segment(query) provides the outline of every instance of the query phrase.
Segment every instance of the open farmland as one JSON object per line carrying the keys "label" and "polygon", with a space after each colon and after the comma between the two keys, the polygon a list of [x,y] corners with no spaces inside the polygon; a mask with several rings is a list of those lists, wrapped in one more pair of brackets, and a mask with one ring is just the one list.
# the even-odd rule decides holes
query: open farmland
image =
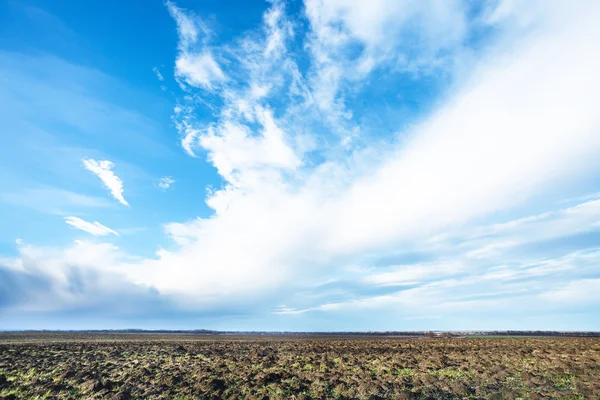
{"label": "open farmland", "polygon": [[270,399],[596,399],[600,398],[600,338],[464,338],[442,339],[404,338],[306,338],[227,336],[47,334],[28,335],[0,333],[0,399]]}

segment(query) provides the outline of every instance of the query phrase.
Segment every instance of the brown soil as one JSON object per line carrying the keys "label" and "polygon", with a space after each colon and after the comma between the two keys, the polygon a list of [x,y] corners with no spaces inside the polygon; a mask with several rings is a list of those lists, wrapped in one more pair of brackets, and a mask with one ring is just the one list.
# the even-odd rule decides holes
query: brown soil
{"label": "brown soil", "polygon": [[0,399],[289,399],[566,399],[600,399],[600,339],[580,338],[386,339],[321,339],[241,338],[131,335],[93,336],[62,335],[29,337],[0,334]]}

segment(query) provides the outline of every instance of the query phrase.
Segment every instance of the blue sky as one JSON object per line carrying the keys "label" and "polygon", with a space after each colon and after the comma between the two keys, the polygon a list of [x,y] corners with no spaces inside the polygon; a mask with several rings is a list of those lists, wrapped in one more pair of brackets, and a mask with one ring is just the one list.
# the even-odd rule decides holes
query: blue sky
{"label": "blue sky", "polygon": [[73,1],[0,0],[0,329],[69,329],[110,328],[278,330],[542,329],[600,330],[600,319],[600,105],[599,2],[493,0],[485,1],[310,0],[298,1]]}

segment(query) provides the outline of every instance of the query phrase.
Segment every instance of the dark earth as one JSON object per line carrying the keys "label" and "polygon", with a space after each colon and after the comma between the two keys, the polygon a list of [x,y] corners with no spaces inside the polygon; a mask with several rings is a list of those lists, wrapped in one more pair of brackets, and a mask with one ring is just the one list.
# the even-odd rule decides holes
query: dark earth
{"label": "dark earth", "polygon": [[454,338],[450,339],[398,338],[306,338],[182,335],[36,334],[0,333],[0,399],[348,399],[600,399],[600,338]]}

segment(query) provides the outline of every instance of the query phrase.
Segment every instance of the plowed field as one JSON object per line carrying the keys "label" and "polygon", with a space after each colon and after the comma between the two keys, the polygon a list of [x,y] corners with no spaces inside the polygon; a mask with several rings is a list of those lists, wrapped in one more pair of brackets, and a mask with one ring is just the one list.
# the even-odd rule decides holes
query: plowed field
{"label": "plowed field", "polygon": [[0,333],[0,399],[331,399],[600,399],[600,339],[584,338],[533,338],[375,339],[210,337],[133,335],[39,335],[31,337]]}

